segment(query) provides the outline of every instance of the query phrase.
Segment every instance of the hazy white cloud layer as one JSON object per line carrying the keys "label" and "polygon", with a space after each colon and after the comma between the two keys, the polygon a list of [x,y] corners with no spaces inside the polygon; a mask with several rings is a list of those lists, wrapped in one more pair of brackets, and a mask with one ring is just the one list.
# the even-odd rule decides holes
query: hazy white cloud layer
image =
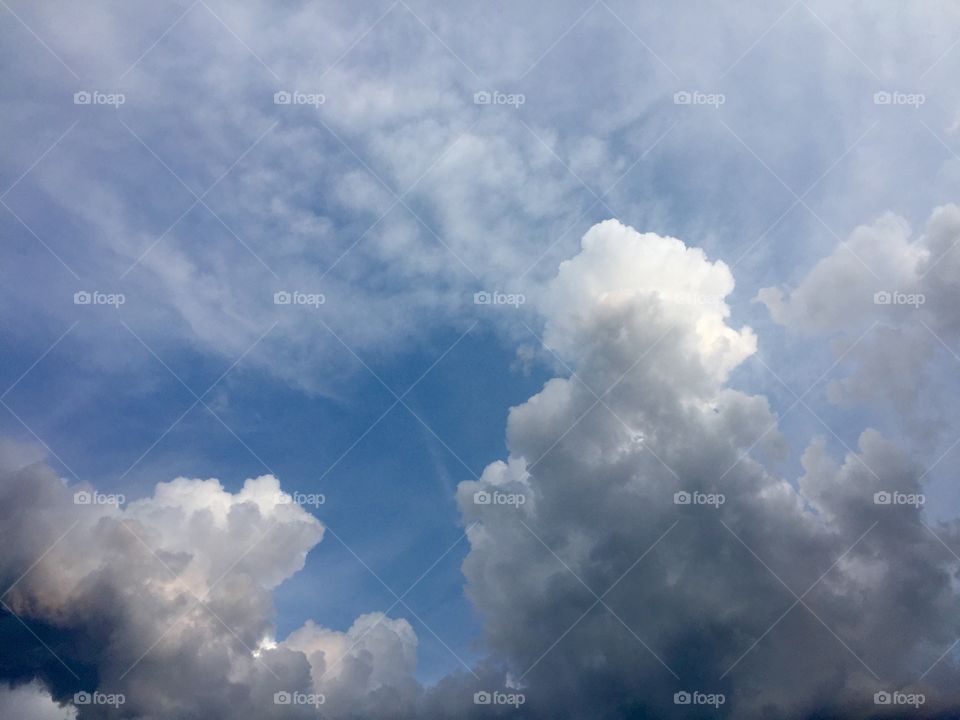
{"label": "hazy white cloud layer", "polygon": [[[233,360],[249,349],[249,361],[307,389],[331,394],[352,360],[330,330],[359,352],[391,354],[425,333],[421,317],[465,327],[475,290],[535,293],[590,225],[606,216],[722,245],[730,258],[749,255],[749,273],[762,275],[784,228],[825,231],[790,194],[814,191],[804,201],[839,229],[895,203],[909,213],[924,212],[960,180],[956,163],[929,134],[946,138],[959,102],[942,85],[949,72],[957,8],[924,4],[892,23],[889,11],[867,2],[841,8],[830,2],[763,8],[745,2],[713,7],[701,4],[682,19],[657,6],[570,1],[539,7],[499,2],[488,10],[432,3],[302,4],[201,2],[136,7],[116,2],[16,4],[17,17],[48,44],[50,52],[14,19],[2,27],[4,63],[18,71],[4,78],[4,133],[25,139],[9,148],[4,221],[50,283],[38,286],[21,275],[4,284],[5,298],[29,298],[31,320],[54,326],[77,315],[70,299],[75,290],[125,292],[124,320],[150,343],[166,341]],[[102,319],[78,330],[89,360],[116,370],[116,357],[104,348],[118,328]],[[926,94],[922,107],[874,105],[873,95],[890,90]],[[324,295],[324,305],[276,307],[272,296],[280,290]],[[75,92],[123,93],[123,105],[74,105]],[[475,105],[474,92],[522,93],[524,104]],[[724,94],[723,107],[676,104],[676,93]],[[923,151],[901,163],[891,139],[908,134]],[[930,189],[922,205],[905,203],[902,190],[922,180]],[[304,103],[274,104],[276,92],[302,93]],[[805,242],[780,242],[797,259],[808,259]],[[844,208],[827,194],[833,183],[844,188]],[[587,64],[577,60],[580,46],[597,50]],[[251,345],[270,327],[269,342],[250,351]]]}

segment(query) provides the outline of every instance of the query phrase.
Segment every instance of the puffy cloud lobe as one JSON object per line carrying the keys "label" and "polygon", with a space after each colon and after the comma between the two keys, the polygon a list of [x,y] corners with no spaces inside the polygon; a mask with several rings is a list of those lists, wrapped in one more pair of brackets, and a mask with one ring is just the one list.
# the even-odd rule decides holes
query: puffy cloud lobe
{"label": "puffy cloud lobe", "polygon": [[[719,382],[725,379],[730,370],[756,349],[756,339],[749,327],[737,332],[724,323],[730,312],[722,299],[734,289],[733,277],[723,262],[709,263],[700,248],[688,248],[680,240],[651,233],[641,234],[615,220],[608,220],[592,227],[583,237],[582,250],[575,258],[561,263],[557,278],[551,284],[543,312],[547,319],[545,339],[548,345],[576,363],[588,363],[596,338],[591,336],[599,325],[619,327],[624,335],[623,349],[630,352],[636,347],[639,333],[648,332],[647,323],[635,317],[637,309],[653,309],[668,327],[675,328],[683,334],[684,351],[698,367],[689,369],[690,377],[678,376],[675,380],[677,386],[702,375]],[[609,353],[609,347],[596,347],[598,353]]]}
{"label": "puffy cloud lobe", "polygon": [[410,624],[404,619],[389,619],[381,613],[369,613],[359,617],[347,632],[339,632],[320,627],[310,622],[290,635],[283,643],[284,647],[303,653],[310,663],[313,687],[325,695],[325,711],[336,716],[375,717],[387,709],[397,718],[413,712],[419,689],[413,677],[416,665],[417,638]]}
{"label": "puffy cloud lobe", "polygon": [[[416,639],[407,623],[377,616],[378,624],[355,648],[351,642],[333,642],[337,636],[351,641],[374,623],[371,616],[362,616],[347,634],[319,629],[310,622],[290,645],[268,641],[273,637],[271,589],[302,568],[306,553],[323,538],[323,524],[283,495],[278,481],[270,475],[246,481],[240,491],[230,494],[217,480],[178,479],[157,485],[153,495],[119,507],[113,504],[76,504],[74,493],[92,491],[81,486],[69,487],[44,463],[21,464],[29,454],[6,442],[0,464],[0,524],[4,551],[0,557],[0,581],[6,589],[0,631],[4,636],[0,670],[8,681],[40,680],[56,702],[67,703],[81,690],[124,695],[123,716],[156,718],[233,717],[242,709],[256,708],[257,717],[315,717],[315,707],[275,705],[276,692],[331,693],[338,717],[369,693],[389,695],[394,702],[413,702],[419,689],[412,677]],[[328,665],[338,658],[344,669],[315,686],[319,673],[310,663],[320,658]],[[92,704],[79,706],[80,719],[107,716],[112,709]],[[317,653],[309,641],[320,633],[331,643],[327,655]],[[17,690],[2,702],[24,704],[27,690]],[[41,647],[17,618],[38,634],[50,650]]]}
{"label": "puffy cloud lobe", "polygon": [[[487,642],[515,675],[527,683],[528,712],[537,717],[670,716],[688,708],[673,705],[673,692],[683,689],[726,693],[722,714],[738,717],[805,717],[821,712],[856,715],[871,712],[874,691],[913,684],[957,637],[954,559],[926,529],[918,508],[873,505],[875,491],[919,492],[918,470],[874,430],[863,433],[858,449],[838,464],[816,440],[804,455],[805,475],[793,485],[742,454],[776,420],[765,401],[724,386],[729,373],[756,348],[752,332],[727,327],[728,310],[721,297],[692,303],[688,295],[727,295],[734,287],[728,269],[674,239],[644,234],[611,221],[596,226],[585,236],[581,253],[562,265],[543,305],[547,342],[576,375],[550,380],[539,393],[511,411],[508,426],[509,460],[489,465],[480,480],[461,483],[458,498],[472,548],[463,565],[469,595],[484,617]],[[931,712],[960,700],[944,673],[954,662],[947,658],[921,682]],[[474,503],[478,490],[521,493],[530,498],[520,506]],[[674,504],[677,491],[724,494],[722,506]],[[956,540],[956,532],[940,526],[941,537]]]}
{"label": "puffy cloud lobe", "polygon": [[887,212],[873,223],[856,228],[845,243],[815,264],[793,289],[763,288],[756,298],[766,305],[775,321],[803,335],[835,338],[840,352],[850,349],[853,370],[829,387],[829,397],[836,402],[872,401],[889,404],[908,431],[922,437],[947,428],[956,417],[940,389],[955,376],[955,344],[960,338],[960,249],[960,207],[950,204],[934,209],[923,233],[914,236],[906,219]]}

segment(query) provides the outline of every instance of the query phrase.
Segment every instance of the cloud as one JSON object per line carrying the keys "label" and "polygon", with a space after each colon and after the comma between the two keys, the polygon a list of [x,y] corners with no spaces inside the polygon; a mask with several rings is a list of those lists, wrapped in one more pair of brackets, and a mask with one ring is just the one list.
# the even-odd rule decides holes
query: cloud
{"label": "cloud", "polygon": [[838,403],[875,402],[892,409],[903,430],[926,436],[949,428],[956,417],[942,389],[955,375],[956,347],[960,337],[960,310],[956,302],[960,286],[960,207],[951,203],[933,210],[922,233],[913,234],[906,219],[888,212],[870,224],[856,228],[845,243],[817,262],[793,289],[763,288],[757,295],[775,321],[802,336],[830,338],[844,355],[849,354],[851,371],[830,386],[829,397]]}
{"label": "cloud", "polygon": [[3,717],[12,718],[23,718],[31,720],[76,720],[76,711],[71,708],[65,708],[52,701],[48,692],[38,683],[34,682],[29,684],[16,687],[6,687],[0,686],[0,713]]}
{"label": "cloud", "polygon": [[[0,671],[8,682],[40,681],[57,703],[69,703],[79,691],[123,698],[122,712],[129,717],[178,718],[193,716],[227,718],[255,707],[258,717],[313,717],[316,707],[296,700],[330,694],[332,716],[344,717],[365,702],[372,712],[416,699],[419,687],[414,680],[416,639],[408,623],[378,615],[363,615],[346,634],[308,624],[285,642],[275,642],[271,590],[302,568],[307,552],[322,539],[324,526],[284,493],[272,475],[247,480],[237,493],[228,492],[217,480],[178,479],[158,484],[151,496],[122,504],[122,499],[83,485],[68,486],[45,464],[21,465],[26,451],[8,442],[2,444],[0,495],[3,546],[0,573],[5,590],[0,627],[4,640]],[[80,719],[102,717],[110,709],[95,702],[78,705]],[[290,693],[295,707],[274,704],[274,693]],[[3,702],[26,702],[23,689]],[[340,667],[323,677],[335,662]]]}
{"label": "cloud", "polygon": [[343,633],[320,627],[310,622],[290,635],[283,643],[284,647],[304,654],[310,663],[313,686],[326,696],[324,710],[334,716],[372,717],[382,715],[387,709],[395,717],[410,715],[419,694],[419,687],[413,677],[416,666],[417,637],[409,623],[402,619],[391,620],[380,613],[369,613],[359,617],[347,632]]}
{"label": "cloud", "polygon": [[[774,475],[745,453],[759,435],[778,423],[763,397],[744,395],[726,385],[731,371],[755,351],[756,339],[749,328],[732,329],[724,297],[734,289],[728,268],[683,243],[607,221],[590,229],[579,254],[562,265],[543,305],[546,343],[570,369],[570,376],[551,379],[540,392],[509,412],[507,461],[489,464],[479,481],[462,482],[457,494],[472,549],[463,564],[468,594],[484,618],[486,642],[526,686],[527,710],[534,717],[628,716],[681,717],[672,695],[682,690],[725,694],[721,715],[736,717],[811,717],[819,713],[859,716],[873,712],[873,693],[903,687],[922,688],[930,713],[960,701],[947,672],[955,662],[946,656],[932,672],[919,679],[960,634],[955,615],[954,559],[924,526],[925,518],[918,507],[874,505],[875,492],[920,493],[919,468],[874,429],[863,432],[857,449],[838,462],[814,439],[804,455],[804,474],[793,483]],[[676,505],[677,493],[702,493],[687,504]],[[956,529],[937,527],[949,544],[958,540]],[[477,491],[502,500],[477,503]]]}

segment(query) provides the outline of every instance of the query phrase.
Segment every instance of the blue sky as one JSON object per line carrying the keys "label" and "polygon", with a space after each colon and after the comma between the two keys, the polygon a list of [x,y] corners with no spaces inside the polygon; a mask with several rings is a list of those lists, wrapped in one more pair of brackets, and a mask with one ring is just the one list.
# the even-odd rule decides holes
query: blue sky
{"label": "blue sky", "polygon": [[[0,706],[99,718],[97,707],[77,708],[71,664],[97,669],[102,686],[125,687],[130,717],[226,713],[226,699],[190,688],[190,677],[256,702],[276,692],[324,692],[333,717],[474,717],[473,692],[525,690],[525,717],[672,717],[674,691],[723,690],[733,716],[862,716],[873,692],[908,686],[927,694],[931,714],[960,703],[942,675],[957,662],[952,646],[958,530],[956,377],[960,153],[957,11],[947,5],[821,2],[645,4],[608,0],[547,3],[299,2],[42,3],[0,1],[0,130],[8,140],[0,164],[0,456],[11,500],[3,632],[35,621],[59,667],[34,671],[11,660]],[[729,498],[722,525],[682,529],[604,601],[599,593],[684,514],[662,500],[683,489],[723,490]],[[135,552],[109,533],[127,528],[184,584],[208,591],[236,623],[191,617],[176,631],[182,597],[143,567],[119,580]],[[813,593],[822,639],[791,617],[774,649],[765,649],[763,618],[783,600],[764,568],[793,593],[829,568],[842,576]],[[49,499],[84,488],[125,495],[127,508],[80,508]],[[866,497],[895,490],[923,493],[924,505],[888,518]],[[105,635],[90,630],[103,597],[139,597]],[[138,687],[118,670],[146,649],[143,672],[187,674]],[[284,508],[265,476],[287,493],[323,493],[323,505]],[[755,639],[760,672],[720,673]],[[477,507],[476,491],[526,497],[523,507]],[[842,609],[862,596],[883,597],[855,622]],[[61,644],[52,617],[90,637]],[[803,664],[827,652],[826,676]],[[478,304],[477,292],[514,300]],[[89,610],[70,619],[58,603]]]}

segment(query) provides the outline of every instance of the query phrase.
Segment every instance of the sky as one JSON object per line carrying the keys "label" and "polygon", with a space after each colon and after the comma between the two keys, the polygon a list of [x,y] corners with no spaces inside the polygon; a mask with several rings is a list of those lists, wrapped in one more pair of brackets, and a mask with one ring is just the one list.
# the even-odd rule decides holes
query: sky
{"label": "sky", "polygon": [[958,374],[960,359],[960,7],[946,2],[528,2],[170,0],[0,1],[0,427],[0,716],[46,719],[301,718],[951,718],[960,712],[960,526]]}

